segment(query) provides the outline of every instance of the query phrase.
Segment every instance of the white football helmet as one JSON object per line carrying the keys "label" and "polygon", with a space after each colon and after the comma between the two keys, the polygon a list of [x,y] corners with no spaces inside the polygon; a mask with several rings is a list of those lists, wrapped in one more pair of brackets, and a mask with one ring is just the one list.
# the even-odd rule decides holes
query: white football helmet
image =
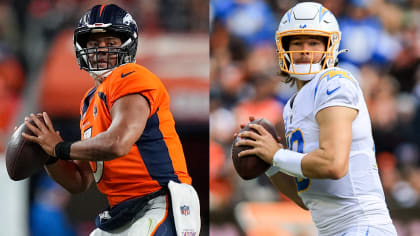
{"label": "white football helmet", "polygon": [[[275,36],[278,50],[278,55],[279,65],[281,70],[300,80],[310,80],[318,73],[324,69],[334,67],[339,53],[338,49],[341,38],[341,34],[337,20],[333,14],[321,4],[312,2],[302,2],[304,3],[299,3],[289,10],[286,13],[282,18]],[[303,52],[305,51],[289,51],[285,38],[298,35],[312,35],[326,37],[326,51],[308,51],[312,53],[311,58],[313,58],[313,53],[323,53],[322,59],[319,63],[301,64],[294,64],[292,53]]]}

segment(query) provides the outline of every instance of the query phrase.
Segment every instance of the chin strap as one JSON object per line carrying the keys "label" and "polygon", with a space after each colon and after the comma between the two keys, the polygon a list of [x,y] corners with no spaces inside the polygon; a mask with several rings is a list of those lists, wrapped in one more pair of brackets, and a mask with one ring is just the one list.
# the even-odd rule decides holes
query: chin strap
{"label": "chin strap", "polygon": [[113,69],[109,69],[97,71],[90,71],[89,73],[91,77],[93,77],[94,80],[98,80],[102,81],[116,68],[111,68]]}
{"label": "chin strap", "polygon": [[[314,63],[316,64],[294,64],[290,66],[290,70],[294,70],[289,72],[291,76],[300,80],[304,81],[308,81],[314,78],[316,74],[312,72],[317,72],[321,71],[322,67],[319,63]],[[297,74],[294,73],[299,73]]]}

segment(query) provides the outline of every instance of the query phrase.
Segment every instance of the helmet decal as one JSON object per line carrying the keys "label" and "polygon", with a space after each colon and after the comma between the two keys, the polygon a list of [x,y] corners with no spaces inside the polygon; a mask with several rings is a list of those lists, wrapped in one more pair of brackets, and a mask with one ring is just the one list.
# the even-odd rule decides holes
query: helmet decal
{"label": "helmet decal", "polygon": [[123,18],[123,24],[129,25],[131,24],[135,24],[137,26],[136,22],[134,20],[130,14],[128,12]]}
{"label": "helmet decal", "polygon": [[330,13],[329,10],[322,6],[320,7],[319,22],[321,22],[322,18],[326,15],[324,14]]}
{"label": "helmet decal", "polygon": [[290,9],[287,13],[287,18],[289,23],[290,22],[292,10],[294,9]]}

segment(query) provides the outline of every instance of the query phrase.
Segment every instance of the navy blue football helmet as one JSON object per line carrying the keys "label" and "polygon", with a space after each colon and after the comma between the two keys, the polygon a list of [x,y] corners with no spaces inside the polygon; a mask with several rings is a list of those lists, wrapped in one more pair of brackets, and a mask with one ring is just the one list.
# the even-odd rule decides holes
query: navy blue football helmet
{"label": "navy blue football helmet", "polygon": [[[95,72],[106,71],[126,63],[135,62],[135,56],[137,51],[138,37],[138,31],[137,24],[130,14],[118,6],[113,4],[108,5],[96,5],[82,16],[74,33],[74,46],[75,48],[77,61],[81,69],[83,69],[89,72]],[[112,36],[117,37],[121,40],[122,44],[120,47],[105,47],[87,48],[87,43],[90,35],[96,33],[110,33]],[[89,60],[89,58],[94,57],[98,58],[99,53],[107,54],[107,68],[94,67]],[[117,62],[114,66],[109,63],[110,55],[117,55]],[[103,50],[105,48],[108,50]]]}

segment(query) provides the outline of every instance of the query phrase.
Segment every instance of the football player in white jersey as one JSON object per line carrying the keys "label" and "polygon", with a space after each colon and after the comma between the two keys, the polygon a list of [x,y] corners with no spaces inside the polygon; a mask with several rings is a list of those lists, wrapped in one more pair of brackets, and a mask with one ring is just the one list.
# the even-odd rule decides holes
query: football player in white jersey
{"label": "football player in white jersey", "polygon": [[336,19],[333,14],[319,3],[307,2],[297,4],[286,13],[281,20],[275,37],[278,49],[279,69],[290,76],[286,82],[296,82],[298,91],[286,104],[283,115],[285,126],[285,135],[289,150],[278,143],[261,125],[251,124],[250,126],[259,132],[244,132],[240,134],[241,139],[236,145],[246,145],[254,147],[240,153],[240,157],[254,153],[272,166],[266,173],[277,188],[304,209],[309,209],[319,234],[323,236],[336,235],[355,236],[363,235],[392,236],[397,235],[386,205],[377,167],[369,114],[358,82],[349,71],[336,67],[341,32]]}

